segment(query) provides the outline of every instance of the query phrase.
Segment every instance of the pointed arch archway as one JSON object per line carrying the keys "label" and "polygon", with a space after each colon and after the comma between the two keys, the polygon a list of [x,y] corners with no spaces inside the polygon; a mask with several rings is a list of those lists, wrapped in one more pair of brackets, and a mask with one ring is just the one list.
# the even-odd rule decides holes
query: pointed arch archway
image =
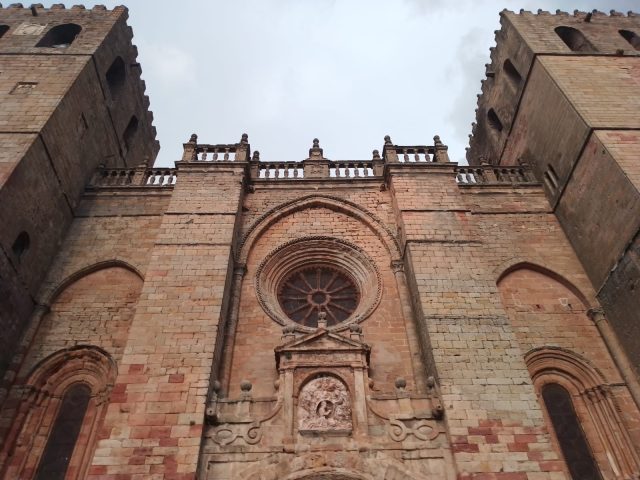
{"label": "pointed arch archway", "polygon": [[278,221],[298,211],[315,208],[324,208],[345,214],[360,221],[378,237],[389,253],[392,261],[401,259],[400,246],[392,231],[376,215],[363,209],[355,203],[342,198],[326,195],[308,195],[279,205],[267,211],[254,222],[243,237],[238,248],[237,261],[241,264],[245,264],[252,246],[262,234]]}

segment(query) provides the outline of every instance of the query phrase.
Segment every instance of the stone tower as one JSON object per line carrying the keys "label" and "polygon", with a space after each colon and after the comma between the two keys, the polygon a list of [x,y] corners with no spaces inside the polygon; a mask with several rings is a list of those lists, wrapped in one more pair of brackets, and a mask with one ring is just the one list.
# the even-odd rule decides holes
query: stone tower
{"label": "stone tower", "polygon": [[126,24],[127,12],[123,6],[110,11],[101,6],[87,9],[79,5],[66,10],[61,4],[45,10],[39,3],[25,9],[19,3],[0,9],[0,182],[0,328],[0,372],[4,372],[10,362],[17,343],[37,302],[37,292],[78,211],[81,196],[87,182],[99,164],[115,167],[135,166],[141,163],[152,164],[159,147],[156,141],[148,99],[145,95],[135,48],[131,45],[132,31]]}
{"label": "stone tower", "polygon": [[640,263],[640,165],[637,160],[640,149],[640,89],[640,16],[631,12],[627,16],[614,11],[609,15],[599,11],[566,13],[558,10],[555,15],[543,11],[514,13],[506,11],[501,13],[502,29],[496,33],[497,46],[492,51],[478,105],[477,118],[467,155],[470,164],[479,165],[485,160],[504,165],[529,164],[543,185],[551,206],[584,267],[612,326],[632,361],[636,374],[640,373]]}
{"label": "stone tower", "polygon": [[[590,273],[571,244],[534,162],[491,164],[502,140],[488,128],[506,129],[507,121],[499,107],[486,107],[488,125],[479,122],[471,147],[472,167],[453,164],[441,139],[410,145],[396,145],[388,135],[369,159],[333,160],[314,138],[307,156],[296,162],[260,158],[245,133],[232,143],[204,143],[194,133],[173,168],[152,168],[146,161],[158,148],[152,136],[116,136],[117,128],[106,129],[98,140],[121,149],[93,151],[89,165],[74,166],[80,184],[66,234],[31,294],[36,308],[24,306],[29,318],[0,390],[0,476],[6,479],[202,480],[497,480],[628,479],[640,476],[640,387],[625,352],[603,313]],[[520,61],[540,62],[527,53],[525,42],[513,40],[517,50],[505,76],[527,78]],[[535,16],[505,14],[538,29],[532,38],[551,38],[557,32]],[[91,66],[108,91],[119,65],[114,51],[103,69]],[[93,14],[116,23],[109,32],[126,32],[122,10]],[[512,100],[528,88],[517,83],[490,94]],[[33,23],[34,10],[14,7],[2,12],[28,18]],[[111,118],[127,118],[128,104],[117,107]],[[87,29],[59,48],[72,49]],[[103,151],[121,152],[106,162]],[[500,35],[516,38],[507,25]],[[98,108],[111,108],[109,95]],[[610,17],[627,23],[636,17]],[[132,163],[128,151],[141,152]]]}

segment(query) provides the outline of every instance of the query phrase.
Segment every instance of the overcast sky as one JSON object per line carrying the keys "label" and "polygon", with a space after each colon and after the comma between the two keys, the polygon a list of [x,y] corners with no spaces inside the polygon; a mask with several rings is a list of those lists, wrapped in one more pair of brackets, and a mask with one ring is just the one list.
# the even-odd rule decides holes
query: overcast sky
{"label": "overcast sky", "polygon": [[[448,146],[452,161],[463,161],[480,84],[499,23],[500,9],[589,10],[640,10],[639,0],[579,1],[407,0],[129,0],[130,20],[161,146],[157,164],[170,165],[181,157],[182,145],[194,131],[202,143],[236,143],[246,131],[253,150],[260,150],[262,160],[300,160],[306,157],[313,138],[318,137],[326,157],[333,159],[370,159],[372,149],[381,149],[385,133],[398,145],[430,144],[437,133]],[[122,2],[106,2],[110,8]]]}

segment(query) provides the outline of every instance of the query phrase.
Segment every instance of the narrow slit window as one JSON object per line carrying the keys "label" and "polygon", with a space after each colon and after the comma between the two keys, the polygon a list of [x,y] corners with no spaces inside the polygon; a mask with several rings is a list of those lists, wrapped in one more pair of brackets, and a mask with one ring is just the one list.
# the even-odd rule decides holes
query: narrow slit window
{"label": "narrow slit window", "polygon": [[639,35],[632,31],[626,30],[619,30],[620,35],[636,50],[640,51],[640,35]]}
{"label": "narrow slit window", "polygon": [[138,119],[134,114],[131,118],[123,134],[123,139],[126,149],[128,150],[131,148],[133,140],[137,131],[138,127]]}
{"label": "narrow slit window", "polygon": [[64,395],[61,406],[54,423],[36,473],[35,480],[63,480],[65,476],[78,439],[89,402],[91,394],[90,388],[84,384],[75,384]]}
{"label": "narrow slit window", "polygon": [[596,52],[597,50],[589,41],[580,30],[570,27],[560,26],[555,28],[555,32],[570,49],[575,52],[581,52],[585,53],[592,52]]}
{"label": "narrow slit window", "polygon": [[503,65],[504,71],[511,82],[517,86],[521,83],[522,77],[518,71],[509,59],[506,59]]}
{"label": "narrow slit window", "polygon": [[27,232],[23,231],[16,238],[12,246],[12,251],[19,261],[30,247],[30,238]]}
{"label": "narrow slit window", "polygon": [[126,77],[126,69],[125,64],[122,58],[119,55],[112,63],[105,75],[111,96],[114,100],[119,95],[125,83]]}
{"label": "narrow slit window", "polygon": [[603,480],[596,464],[577,416],[569,393],[565,388],[555,383],[544,385],[542,392],[543,400],[572,479],[577,480]]}
{"label": "narrow slit window", "polygon": [[488,110],[487,115],[488,121],[490,126],[495,130],[499,132],[503,131],[503,125],[497,114],[493,108],[492,108]]}

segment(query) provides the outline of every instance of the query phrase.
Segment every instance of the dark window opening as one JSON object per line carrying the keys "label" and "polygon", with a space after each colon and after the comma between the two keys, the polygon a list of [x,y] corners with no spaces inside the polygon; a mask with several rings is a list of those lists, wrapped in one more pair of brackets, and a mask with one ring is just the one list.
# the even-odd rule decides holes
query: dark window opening
{"label": "dark window opening", "polygon": [[630,44],[632,45],[635,50],[639,50],[640,52],[640,35],[639,35],[632,31],[626,30],[619,30],[620,35]]}
{"label": "dark window opening", "polygon": [[19,260],[23,255],[29,248],[30,244],[30,238],[27,232],[23,231],[17,237],[12,246],[12,252]]}
{"label": "dark window opening", "polygon": [[508,77],[516,86],[520,84],[522,78],[518,71],[509,59],[506,59],[503,65],[503,68]]}
{"label": "dark window opening", "polygon": [[138,127],[138,119],[134,114],[131,118],[123,134],[123,140],[126,148],[128,151],[131,147],[133,139],[137,131]]}
{"label": "dark window opening", "polygon": [[64,48],[69,47],[73,42],[82,29],[78,24],[64,24],[62,25],[58,25],[50,29],[38,43],[36,47]]}
{"label": "dark window opening", "polygon": [[576,414],[568,390],[557,384],[546,384],[542,390],[542,396],[554,430],[571,476],[573,480],[602,480],[599,470],[592,455],[578,418]]}
{"label": "dark window opening", "polygon": [[571,50],[577,52],[596,52],[597,50],[587,39],[581,31],[571,27],[560,26],[554,29],[556,33]]}
{"label": "dark window opening", "polygon": [[69,463],[79,436],[91,394],[90,388],[84,384],[75,384],[64,395],[60,409],[55,420],[36,473],[35,480],[64,480]]}
{"label": "dark window opening", "polygon": [[558,187],[558,180],[557,175],[555,171],[551,165],[548,165],[548,168],[544,175],[545,182],[550,190],[555,193]]}
{"label": "dark window opening", "polygon": [[493,129],[498,131],[499,132],[503,131],[503,127],[502,123],[493,108],[492,108],[488,110],[487,115],[488,120],[489,124]]}
{"label": "dark window opening", "polygon": [[126,75],[126,69],[125,64],[122,58],[119,55],[113,62],[107,71],[105,75],[110,92],[113,99],[117,97],[125,83]]}
{"label": "dark window opening", "polygon": [[5,25],[0,25],[0,38],[9,30],[9,26]]}

